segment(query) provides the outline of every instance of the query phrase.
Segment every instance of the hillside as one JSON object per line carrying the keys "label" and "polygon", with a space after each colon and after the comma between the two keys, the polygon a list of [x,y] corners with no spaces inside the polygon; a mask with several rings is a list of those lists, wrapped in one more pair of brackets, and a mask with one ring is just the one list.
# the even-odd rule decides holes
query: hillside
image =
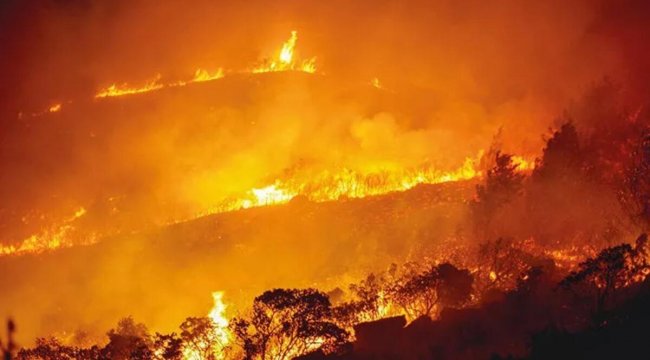
{"label": "hillside", "polygon": [[20,323],[19,341],[28,341],[36,337],[81,328],[93,335],[100,335],[120,318],[131,314],[155,330],[170,331],[189,315],[204,315],[211,306],[210,292],[217,290],[225,291],[226,301],[233,305],[232,314],[259,292],[274,287],[296,287],[317,286],[324,289],[344,287],[373,270],[384,269],[392,262],[419,255],[409,252],[424,246],[433,247],[452,237],[460,226],[466,200],[474,193],[472,181],[419,186],[409,191],[366,198],[317,203],[297,198],[285,205],[263,207],[213,215],[145,232],[104,239],[92,246],[75,247],[42,254],[0,258],[0,270],[4,275],[5,296],[0,299],[0,307]]}

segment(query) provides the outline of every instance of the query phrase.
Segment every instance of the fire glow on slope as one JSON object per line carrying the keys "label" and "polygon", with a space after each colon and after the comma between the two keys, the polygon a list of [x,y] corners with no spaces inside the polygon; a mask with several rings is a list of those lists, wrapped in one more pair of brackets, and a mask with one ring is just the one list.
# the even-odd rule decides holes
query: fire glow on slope
{"label": "fire glow on slope", "polygon": [[[191,83],[204,82],[219,79],[225,76],[225,72],[222,67],[213,72],[200,68],[195,71],[193,78],[189,80],[166,83],[161,82],[161,75],[159,74],[153,79],[140,86],[134,86],[124,83],[119,85],[115,83],[107,87],[100,90],[95,96],[95,98],[103,98],[130,95],[144,93],[172,87],[184,86]],[[265,59],[259,64],[250,69],[238,72],[249,73],[259,73],[289,71],[299,71],[309,73],[315,73],[316,69],[316,58],[314,57],[304,60],[297,60],[295,54],[296,43],[298,38],[297,31],[292,31],[291,36],[283,45],[281,49],[277,55],[269,59]]]}
{"label": "fire glow on slope", "polygon": [[40,253],[40,252],[78,245],[89,245],[95,242],[96,239],[94,235],[87,235],[85,240],[81,244],[73,241],[71,235],[75,229],[74,222],[86,214],[86,209],[81,207],[71,216],[63,220],[60,224],[55,224],[25,239],[18,245],[0,245],[0,255],[18,255],[30,253]]}
{"label": "fire glow on slope", "polygon": [[[162,225],[190,220],[200,216],[255,207],[287,203],[297,195],[316,202],[331,201],[348,198],[358,198],[408,190],[420,184],[432,184],[468,180],[481,177],[481,171],[478,165],[483,155],[482,151],[475,157],[469,157],[457,168],[445,172],[433,166],[408,168],[373,169],[369,171],[345,168],[335,168],[315,171],[301,176],[280,177],[243,192],[231,193],[201,205],[181,217],[163,220],[156,225]],[[75,238],[79,238],[75,232],[74,221],[86,212],[83,212],[55,226],[51,226],[25,239],[17,245],[6,245],[0,248],[0,256],[5,255],[34,253],[82,244],[90,244],[103,235],[98,234],[81,241],[73,241],[71,234],[75,233]],[[257,65],[244,71],[246,73],[257,73],[291,71],[311,73],[316,72],[315,57],[304,60],[299,59],[296,53],[298,35],[297,31],[292,31],[291,36],[273,56]],[[132,87],[127,84],[113,84],[96,94],[94,98],[104,98],[144,93],[168,87],[176,87],[219,79],[225,76],[227,72],[222,67],[212,72],[199,67],[190,80],[165,83],[161,81],[162,76],[158,75],[140,87]],[[534,163],[519,156],[514,156],[513,161],[521,171],[531,171]],[[50,112],[61,111],[60,103],[50,108]],[[375,78],[372,83],[373,87],[381,88],[381,83]]]}
{"label": "fire glow on slope", "polygon": [[[435,184],[469,180],[482,177],[482,173],[478,166],[483,156],[484,151],[480,151],[476,157],[467,157],[460,167],[451,171],[442,171],[429,167],[413,169],[365,173],[361,173],[346,169],[335,171],[326,171],[310,176],[307,180],[293,179],[278,179],[273,183],[263,187],[250,189],[247,193],[221,203],[197,215],[202,216],[211,214],[255,207],[281,204],[286,203],[297,196],[303,196],[312,201],[318,202],[333,201],[346,198],[361,198],[408,190],[420,184]],[[534,167],[534,162],[521,156],[513,156],[513,161],[519,172],[530,172]]]}
{"label": "fire glow on slope", "polygon": [[234,205],[246,208],[250,207],[286,203],[295,196],[302,195],[313,201],[319,202],[337,200],[343,198],[359,198],[399,191],[405,191],[421,184],[431,184],[467,180],[480,176],[480,172],[477,168],[478,159],[467,158],[461,167],[448,173],[429,168],[420,169],[409,171],[383,172],[364,174],[344,169],[338,172],[325,172],[318,174],[306,182],[297,182],[291,179],[283,181],[279,180],[268,186],[251,190],[252,197]]}
{"label": "fire glow on slope", "polygon": [[[240,195],[197,213],[192,217],[172,222],[186,221],[199,217],[219,213],[263,206],[285,204],[297,196],[303,196],[312,201],[321,202],[338,200],[344,198],[360,198],[408,190],[420,184],[433,184],[469,180],[482,177],[482,173],[477,167],[483,155],[482,151],[474,158],[466,158],[462,166],[452,171],[441,171],[431,168],[397,171],[389,171],[364,174],[345,169],[333,172],[324,172],[315,175],[304,181],[292,178],[277,180],[273,183],[263,187],[250,189],[246,194]],[[95,234],[85,236],[85,241],[74,241],[72,235],[75,230],[74,222],[86,214],[86,210],[81,208],[61,223],[49,227],[25,239],[18,245],[5,245],[0,248],[0,255],[18,255],[48,251],[79,245],[90,245],[96,242],[99,236]],[[514,156],[513,161],[520,172],[527,172],[533,169],[533,162],[519,156]]]}

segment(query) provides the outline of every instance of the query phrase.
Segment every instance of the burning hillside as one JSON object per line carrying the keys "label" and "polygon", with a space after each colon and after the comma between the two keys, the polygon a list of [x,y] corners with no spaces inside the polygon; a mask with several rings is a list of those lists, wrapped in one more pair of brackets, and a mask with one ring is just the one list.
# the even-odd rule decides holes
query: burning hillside
{"label": "burning hillside", "polygon": [[[287,202],[298,196],[314,201],[329,201],[344,198],[356,198],[407,190],[419,184],[431,184],[480,178],[484,150],[474,150],[477,154],[453,161],[432,160],[420,147],[430,147],[424,138],[426,130],[403,130],[384,102],[387,95],[364,84],[347,84],[331,93],[332,82],[322,78],[300,78],[316,71],[315,58],[296,59],[297,31],[292,31],[291,36],[274,55],[247,69],[224,71],[221,67],[213,73],[199,68],[190,80],[163,81],[161,75],[139,86],[113,84],[99,90],[92,101],[77,103],[69,101],[64,111],[59,103],[46,111],[31,115],[38,121],[52,121],[56,131],[61,131],[88,114],[99,117],[75,137],[93,152],[100,143],[115,144],[105,131],[116,131],[119,136],[136,137],[137,147],[142,142],[153,141],[150,147],[138,150],[148,163],[148,157],[159,156],[159,142],[165,142],[164,148],[186,137],[206,142],[198,147],[191,145],[178,150],[186,153],[179,164],[168,163],[169,169],[142,169],[162,176],[160,185],[143,178],[143,186],[164,186],[153,194],[129,193],[131,185],[99,175],[101,181],[118,181],[114,184],[107,184],[97,193],[78,195],[74,190],[61,195],[79,204],[74,216],[46,222],[35,232],[1,248],[1,253],[7,255],[46,251],[68,246],[91,244],[105,236],[146,229],[148,225],[160,226],[214,213]],[[270,111],[279,111],[295,121],[281,124],[286,133],[278,138],[271,124],[258,123],[254,119],[243,128],[238,124],[215,124],[214,120],[233,107],[245,112],[256,103],[269,101],[266,87],[275,87],[290,98],[277,104],[274,98]],[[299,123],[307,106],[329,114],[321,121],[330,122],[329,116],[337,116],[341,91],[347,92],[346,96],[363,104],[367,95],[374,97],[362,112],[375,113],[372,118],[354,119],[335,119],[338,124],[316,123],[304,132],[305,124]],[[320,147],[339,134],[350,138],[342,144],[351,150],[324,155],[321,148],[296,148],[280,149],[288,136],[301,144],[303,136],[316,136]],[[209,144],[215,132],[195,133],[197,127],[224,127],[216,132],[236,131],[248,133],[249,149],[239,144]],[[134,134],[130,124],[116,125],[115,119],[139,121],[152,115],[149,108],[153,103],[166,108],[159,115],[171,123],[162,122],[145,125],[146,134]],[[376,140],[392,136],[402,137],[403,145],[412,148],[416,156],[397,153],[395,148],[383,156]],[[61,210],[47,206],[43,209],[29,209],[20,219],[22,229],[29,229],[34,215],[45,219]],[[172,208],[160,213],[140,208],[138,196],[149,196],[145,201]],[[198,117],[203,119],[183,130],[173,123],[176,117]],[[516,156],[519,171],[531,171],[532,160]],[[218,153],[225,145],[232,158],[219,166]],[[138,221],[124,225],[119,218],[133,216],[132,210],[137,212]],[[255,159],[258,146],[271,152]],[[173,103],[183,104],[189,111],[172,109]],[[279,73],[277,78],[257,78],[271,72]],[[76,171],[94,171],[81,162]],[[303,99],[297,91],[305,91],[315,99]],[[237,104],[243,96],[253,98],[245,104]],[[238,183],[232,183],[231,176],[246,177]],[[269,139],[257,138],[260,131],[273,137]],[[64,173],[62,181],[75,183],[81,179],[67,179]],[[125,101],[116,113],[116,101]],[[335,132],[326,134],[311,134],[322,130]],[[152,163],[136,164],[127,165],[150,167]],[[205,97],[196,102],[196,95]]]}
{"label": "burning hillside", "polygon": [[[601,357],[621,353],[637,359],[641,342],[636,338],[650,290],[650,263],[647,233],[650,222],[650,90],[647,79],[650,51],[642,34],[648,33],[647,5],[637,0],[617,2],[611,0],[535,3],[333,1],[238,2],[121,0],[108,3],[9,0],[0,9],[0,151],[0,261],[5,289],[0,306],[13,319],[0,346],[7,358],[32,359],[403,359],[562,358]],[[623,340],[602,344],[604,336]]]}

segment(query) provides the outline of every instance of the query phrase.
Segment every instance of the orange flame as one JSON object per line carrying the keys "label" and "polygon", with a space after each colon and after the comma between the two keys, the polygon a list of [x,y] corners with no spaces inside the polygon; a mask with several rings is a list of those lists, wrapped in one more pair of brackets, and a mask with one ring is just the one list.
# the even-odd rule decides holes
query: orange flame
{"label": "orange flame", "polygon": [[526,172],[531,171],[535,168],[535,164],[534,160],[527,159],[521,156],[515,155],[511,158],[513,164],[515,165],[517,170],[522,172]]}
{"label": "orange flame", "polygon": [[314,57],[301,61],[295,61],[295,50],[297,39],[297,31],[292,31],[291,36],[284,44],[279,54],[276,59],[267,60],[266,62],[252,69],[252,73],[259,73],[283,71],[300,71],[309,73],[313,73],[317,70],[315,64],[316,58]]}
{"label": "orange flame", "polygon": [[212,293],[214,304],[211,310],[208,315],[214,324],[216,336],[219,343],[223,346],[227,345],[229,343],[230,335],[228,331],[229,320],[225,317],[225,313],[227,306],[223,300],[224,293],[221,291],[217,291]]}
{"label": "orange flame", "polygon": [[48,108],[48,112],[53,113],[61,111],[62,105],[61,103],[58,103],[54,104]]}
{"label": "orange flame", "polygon": [[101,90],[95,95],[95,98],[100,98],[121,96],[128,95],[143,93],[161,89],[165,86],[159,82],[162,75],[158,74],[154,79],[148,82],[144,85],[140,87],[129,87],[128,84],[116,85],[118,84],[113,84],[108,87]]}
{"label": "orange flame", "polygon": [[[52,226],[23,240],[19,245],[0,245],[0,256],[7,255],[18,255],[30,253],[38,253],[51,250],[79,245],[73,241],[70,236],[75,230],[73,222],[86,214],[86,210],[82,207],[77,210],[72,216],[66,219],[60,224]],[[95,242],[95,236],[90,236],[86,240],[84,244],[89,245]]]}
{"label": "orange flame", "polygon": [[214,80],[224,77],[224,70],[220,67],[216,72],[212,73],[211,73],[206,70],[200,68],[198,69],[197,69],[191,82],[202,82]]}
{"label": "orange flame", "polygon": [[285,179],[277,179],[273,183],[261,188],[254,188],[237,198],[228,200],[198,214],[200,216],[255,207],[282,204],[286,203],[298,195],[304,196],[309,200],[319,202],[337,200],[343,198],[360,198],[408,190],[420,184],[434,184],[448,182],[468,180],[482,176],[478,166],[483,150],[475,157],[467,157],[460,168],[450,171],[441,171],[434,168],[428,167],[398,171],[387,171],[364,173],[347,169],[343,169],[336,171],[326,171],[310,176],[308,180],[303,181],[295,178]]}
{"label": "orange flame", "polygon": [[[149,92],[162,89],[163,88],[184,86],[190,83],[195,83],[215,80],[225,77],[225,72],[223,68],[218,68],[215,72],[211,73],[203,68],[197,68],[192,79],[184,81],[179,81],[165,84],[160,82],[162,76],[159,74],[153,79],[141,86],[133,87],[126,83],[119,85],[115,83],[107,87],[100,90],[95,96],[96,99],[129,95]],[[276,58],[264,61],[262,64],[243,72],[260,73],[282,71],[300,71],[314,74],[316,70],[315,57],[300,61],[296,61],[295,56],[295,50],[297,39],[297,31],[292,31],[291,36],[283,45],[279,53]]]}
{"label": "orange flame", "polygon": [[[226,356],[225,352],[226,348],[230,342],[231,335],[228,329],[229,323],[228,319],[225,317],[225,313],[227,306],[223,301],[223,297],[224,293],[221,291],[216,291],[212,293],[214,304],[208,315],[213,324],[213,334],[207,343],[198,344],[200,348],[211,348],[215,359],[224,359]],[[202,360],[203,358],[199,350],[194,347],[184,347],[183,352],[183,359],[188,360]]]}

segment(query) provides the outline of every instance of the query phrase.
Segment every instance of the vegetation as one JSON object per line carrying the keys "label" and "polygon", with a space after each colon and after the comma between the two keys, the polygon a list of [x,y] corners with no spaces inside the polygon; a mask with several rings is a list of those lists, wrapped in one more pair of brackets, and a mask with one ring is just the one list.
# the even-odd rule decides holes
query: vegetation
{"label": "vegetation", "polygon": [[[650,316],[650,250],[646,233],[650,222],[650,141],[642,115],[619,122],[573,120],[565,122],[548,137],[541,159],[530,176],[518,170],[512,156],[497,150],[492,162],[468,207],[469,242],[458,242],[443,256],[424,254],[416,260],[372,274],[344,290],[339,289],[326,293],[317,289],[271,289],[256,297],[249,310],[230,320],[228,327],[223,329],[210,318],[188,317],[181,325],[178,333],[151,335],[145,326],[128,317],[107,333],[106,344],[82,347],[53,338],[38,339],[34,347],[16,350],[11,337],[14,323],[9,323],[9,341],[1,347],[7,358],[30,359],[278,359],[306,358],[319,359],[429,358],[450,359],[478,359],[617,358],[643,358],[648,351],[644,336]],[[450,253],[464,254],[451,262]],[[600,101],[597,95],[590,101]]]}

